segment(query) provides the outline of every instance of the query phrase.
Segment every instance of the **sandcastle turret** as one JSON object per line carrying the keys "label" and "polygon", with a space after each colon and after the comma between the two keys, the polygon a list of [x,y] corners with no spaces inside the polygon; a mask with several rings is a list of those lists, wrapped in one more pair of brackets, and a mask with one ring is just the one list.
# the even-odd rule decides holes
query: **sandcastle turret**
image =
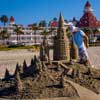
{"label": "sandcastle turret", "polygon": [[25,74],[27,71],[27,64],[25,60],[24,59],[23,66],[23,73]]}
{"label": "sandcastle turret", "polygon": [[64,25],[64,19],[61,13],[60,14],[58,26],[57,36],[55,36],[54,41],[54,60],[64,60],[69,61],[70,56],[69,47],[69,42],[66,32]]}
{"label": "sandcastle turret", "polygon": [[17,62],[16,66],[14,75],[16,76],[18,70],[19,73],[21,70],[19,64]]}
{"label": "sandcastle turret", "polygon": [[5,74],[4,77],[5,80],[9,80],[10,76],[11,76],[8,69],[6,68]]}
{"label": "sandcastle turret", "polygon": [[21,92],[23,88],[22,85],[21,79],[20,78],[20,74],[18,70],[16,70],[15,81],[15,88],[17,92]]}
{"label": "sandcastle turret", "polygon": [[38,60],[37,56],[35,55],[34,54],[34,58],[31,59],[31,66],[33,66]]}
{"label": "sandcastle turret", "polygon": [[45,36],[42,44],[41,43],[40,50],[40,60],[43,61],[47,61],[48,62],[50,60],[49,55],[49,47],[48,42]]}
{"label": "sandcastle turret", "polygon": [[33,57],[31,60],[31,65],[32,67],[35,63]]}
{"label": "sandcastle turret", "polygon": [[60,79],[60,83],[59,84],[61,88],[64,88],[66,86],[65,83],[66,85],[65,81],[63,73],[62,72]]}
{"label": "sandcastle turret", "polygon": [[73,40],[72,38],[72,40],[70,50],[70,61],[73,60],[77,61],[78,59],[78,49],[76,45]]}

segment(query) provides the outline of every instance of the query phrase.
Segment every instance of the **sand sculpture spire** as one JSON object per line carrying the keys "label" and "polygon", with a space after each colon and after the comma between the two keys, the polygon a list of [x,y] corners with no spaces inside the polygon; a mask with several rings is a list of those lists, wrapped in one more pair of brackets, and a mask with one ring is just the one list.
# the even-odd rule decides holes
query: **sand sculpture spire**
{"label": "sand sculpture spire", "polygon": [[49,59],[49,49],[48,42],[46,37],[45,36],[42,44],[41,43],[40,52],[40,60],[43,61],[48,61]]}
{"label": "sand sculpture spire", "polygon": [[15,81],[15,87],[18,92],[21,92],[23,87],[22,88],[22,83],[20,78],[20,74],[18,70],[16,70]]}
{"label": "sand sculpture spire", "polygon": [[69,42],[68,38],[66,34],[66,31],[64,27],[64,19],[61,13],[60,14],[59,18],[58,27],[57,36],[55,36],[54,41],[54,60],[69,60],[69,56],[70,58],[69,53]]}

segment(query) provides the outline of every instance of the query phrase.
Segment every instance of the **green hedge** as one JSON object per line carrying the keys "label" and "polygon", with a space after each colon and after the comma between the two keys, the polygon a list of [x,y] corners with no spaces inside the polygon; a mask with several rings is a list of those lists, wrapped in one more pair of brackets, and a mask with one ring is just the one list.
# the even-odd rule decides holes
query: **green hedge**
{"label": "green hedge", "polygon": [[39,48],[39,46],[29,46],[17,45],[11,45],[7,47],[3,46],[0,46],[0,51],[5,51],[18,49],[31,49],[38,50]]}

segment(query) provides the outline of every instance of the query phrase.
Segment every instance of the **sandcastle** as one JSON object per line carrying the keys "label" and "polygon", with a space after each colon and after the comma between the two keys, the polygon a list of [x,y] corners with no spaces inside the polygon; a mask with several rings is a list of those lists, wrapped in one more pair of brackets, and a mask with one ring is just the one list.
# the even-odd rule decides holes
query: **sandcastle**
{"label": "sandcastle", "polygon": [[64,27],[64,19],[62,15],[60,13],[59,21],[58,32],[57,36],[54,37],[53,56],[53,60],[50,59],[49,49],[50,49],[46,38],[45,36],[42,45],[41,43],[40,50],[40,57],[34,56],[34,59],[33,57],[30,64],[29,67],[24,59],[23,66],[21,66],[17,63],[15,71],[13,75],[10,75],[9,71],[10,70],[6,69],[4,78],[0,80],[0,97],[4,98],[13,99],[34,99],[38,98],[39,99],[46,98],[65,97],[75,98],[79,98],[79,95],[77,91],[73,85],[67,81],[68,79],[78,83],[87,88],[88,88],[96,93],[99,93],[100,91],[100,71],[89,68],[88,68],[85,66],[76,62],[70,63],[70,58],[71,60],[70,54],[69,41],[66,34]]}

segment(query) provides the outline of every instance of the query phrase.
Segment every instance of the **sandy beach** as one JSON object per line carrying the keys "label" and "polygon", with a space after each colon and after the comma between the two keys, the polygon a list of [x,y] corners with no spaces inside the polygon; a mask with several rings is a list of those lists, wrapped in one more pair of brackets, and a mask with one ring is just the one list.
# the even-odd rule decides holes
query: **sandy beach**
{"label": "sandy beach", "polygon": [[0,51],[0,77],[3,77],[4,75],[5,70],[7,67],[12,75],[13,73],[17,63],[20,65],[22,65],[24,60],[26,60],[27,64],[29,65],[31,61],[31,57],[32,58],[35,56],[33,55],[38,55],[38,52],[35,52],[29,51],[26,49],[22,50],[18,50],[8,51]]}
{"label": "sandy beach", "polygon": [[[11,73],[13,73],[16,65],[17,63],[17,62],[21,65],[22,65],[24,60],[26,60],[27,64],[31,64],[30,63],[32,57],[33,59],[34,55],[39,55],[39,52],[37,51],[35,52],[29,51],[26,49],[22,50],[18,50],[8,51],[0,51],[0,77],[3,77],[5,70],[6,66],[8,68]],[[88,51],[91,63],[95,68],[100,68],[100,47],[91,47],[87,49],[89,50]],[[51,54],[50,54],[51,56],[53,55]]]}
{"label": "sandy beach", "polygon": [[88,52],[90,59],[91,63],[95,68],[99,68],[100,70],[100,47],[90,47],[89,49],[88,47]]}

